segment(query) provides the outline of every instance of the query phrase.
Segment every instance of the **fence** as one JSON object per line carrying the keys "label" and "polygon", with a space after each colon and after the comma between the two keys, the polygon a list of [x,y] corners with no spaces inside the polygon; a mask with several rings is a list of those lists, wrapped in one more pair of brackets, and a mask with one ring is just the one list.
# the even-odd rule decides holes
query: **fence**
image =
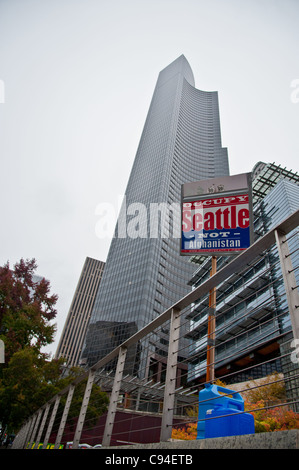
{"label": "fence", "polygon": [[[213,360],[209,365],[215,373],[216,378],[231,384],[254,375],[255,370],[261,376],[278,369],[281,374],[273,378],[273,382],[286,384],[286,399],[278,405],[298,410],[299,396],[299,371],[297,354],[299,339],[299,304],[298,285],[299,251],[298,234],[295,230],[299,221],[299,210],[254,243],[250,248],[228,262],[223,262],[223,266],[175,304],[116,348],[41,407],[22,427],[14,440],[13,448],[31,448],[66,447],[68,441],[72,441],[72,448],[76,450],[82,442],[92,445],[100,444],[104,446],[119,445],[127,443],[168,441],[171,437],[173,427],[197,422],[198,391],[206,383],[207,355],[207,345],[214,350]],[[91,413],[88,407],[94,383],[110,394],[108,411],[97,420]],[[79,415],[74,417],[74,395],[79,392],[83,397]],[[213,338],[207,325],[216,312],[216,329]],[[209,295],[215,287],[217,294],[217,305],[209,305]],[[278,404],[266,403],[266,407],[270,409]],[[239,386],[238,391],[245,393],[246,389]],[[97,409],[97,403],[93,401],[91,406]]]}

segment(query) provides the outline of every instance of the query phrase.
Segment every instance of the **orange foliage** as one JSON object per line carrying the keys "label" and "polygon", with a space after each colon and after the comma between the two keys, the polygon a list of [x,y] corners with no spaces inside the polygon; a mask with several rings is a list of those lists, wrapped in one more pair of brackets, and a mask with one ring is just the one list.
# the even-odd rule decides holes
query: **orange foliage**
{"label": "orange foliage", "polygon": [[289,409],[285,406],[278,406],[274,408],[257,410],[258,411],[252,411],[255,409],[262,408],[266,407],[264,403],[261,399],[260,401],[254,404],[250,403],[246,403],[245,406],[246,411],[248,411],[254,416],[255,420],[255,432],[267,432],[280,431],[292,429],[299,429],[299,414]]}
{"label": "orange foliage", "polygon": [[175,439],[188,440],[192,440],[196,439],[197,435],[197,424],[195,423],[191,423],[178,428],[173,428],[172,433],[172,438]]}

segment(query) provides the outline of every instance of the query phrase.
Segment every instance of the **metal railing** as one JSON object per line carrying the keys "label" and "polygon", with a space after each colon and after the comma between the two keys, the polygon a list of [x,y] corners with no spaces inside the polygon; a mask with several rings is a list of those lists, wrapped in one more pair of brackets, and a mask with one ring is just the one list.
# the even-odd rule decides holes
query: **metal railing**
{"label": "metal railing", "polygon": [[[299,268],[298,235],[295,231],[299,223],[298,210],[239,255],[233,258],[213,275],[100,360],[33,414],[21,428],[14,441],[13,448],[31,448],[33,443],[37,443],[34,448],[48,448],[50,441],[57,449],[71,439],[73,449],[78,448],[81,442],[100,443],[104,446],[140,442],[140,434],[150,431],[154,442],[170,440],[174,426],[185,426],[189,423],[197,422],[196,411],[190,417],[190,410],[198,406],[198,390],[205,384],[208,313],[207,298],[212,289],[216,288],[221,301],[216,309],[216,339],[210,343],[215,350],[213,366],[218,380],[231,383],[234,377],[250,376],[251,372],[257,367],[265,371],[273,371],[276,363],[284,364],[284,375],[275,380],[285,382],[288,398],[279,406],[298,407],[299,399],[299,371],[298,362],[289,360],[294,354],[289,345],[291,339],[299,340],[299,298],[296,277]],[[110,393],[109,407],[106,414],[96,421],[87,414],[92,387],[94,383]],[[75,389],[86,380],[80,413],[75,422],[70,412]],[[264,361],[261,355],[258,362],[251,362],[251,356],[257,348],[265,351]],[[266,351],[280,340],[281,347],[269,356]],[[239,362],[238,371],[231,368]],[[242,393],[247,391],[246,387],[238,391]],[[267,404],[268,409],[277,405]],[[246,275],[255,269],[255,274]]]}

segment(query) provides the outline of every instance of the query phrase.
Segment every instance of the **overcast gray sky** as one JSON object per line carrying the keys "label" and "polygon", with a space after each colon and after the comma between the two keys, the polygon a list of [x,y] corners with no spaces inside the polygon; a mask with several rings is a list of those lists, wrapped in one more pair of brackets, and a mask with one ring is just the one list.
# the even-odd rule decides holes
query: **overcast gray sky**
{"label": "overcast gray sky", "polygon": [[197,89],[219,92],[222,145],[228,148],[231,175],[250,171],[257,161],[276,162],[294,171],[298,171],[299,141],[299,0],[0,0],[0,82],[5,88],[4,98],[0,91],[1,224],[0,239],[0,265],[9,260],[12,265],[21,258],[36,258],[39,273],[50,280],[53,292],[59,295],[57,322],[58,330],[55,342],[47,351],[55,352],[85,258],[89,256],[105,261],[111,240],[97,238],[95,229],[98,218],[96,207],[105,201],[117,205],[119,195],[124,193],[146,116],[159,72],[181,54],[185,55],[194,73]]}

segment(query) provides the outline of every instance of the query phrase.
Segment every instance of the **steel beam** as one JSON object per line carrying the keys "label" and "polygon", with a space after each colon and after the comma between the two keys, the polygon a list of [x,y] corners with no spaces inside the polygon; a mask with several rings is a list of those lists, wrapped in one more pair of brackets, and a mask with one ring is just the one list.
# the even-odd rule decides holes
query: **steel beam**
{"label": "steel beam", "polygon": [[[50,407],[50,403],[47,403],[46,407],[45,407],[42,421],[36,440],[38,442],[40,442],[42,435],[42,434],[46,421]],[[38,449],[38,446],[35,448]]]}
{"label": "steel beam", "polygon": [[286,294],[289,310],[293,333],[294,339],[299,340],[299,297],[297,285],[292,264],[291,258],[287,241],[286,236],[278,230],[275,230],[276,243],[277,245],[280,261]]}
{"label": "steel beam", "polygon": [[59,449],[60,444],[63,434],[68,414],[69,410],[72,400],[75,388],[75,385],[72,385],[69,389],[67,398],[64,409],[59,428],[56,438],[54,449]]}
{"label": "steel beam", "polygon": [[160,440],[164,442],[171,438],[173,418],[175,398],[176,380],[177,364],[178,348],[180,328],[180,310],[172,308],[171,318],[169,343],[166,374],[162,421],[161,426]]}
{"label": "steel beam", "polygon": [[40,409],[37,413],[37,418],[36,418],[32,434],[30,438],[30,443],[33,444],[33,441],[34,443],[36,437],[39,424],[42,413],[42,409]]}
{"label": "steel beam", "polygon": [[51,434],[53,425],[56,417],[56,415],[60,401],[61,397],[60,395],[57,395],[55,399],[55,401],[52,412],[45,437],[42,448],[46,449],[48,444],[49,439]]}
{"label": "steel beam", "polygon": [[92,389],[93,383],[94,383],[95,371],[91,370],[89,372],[87,383],[85,389],[84,397],[82,403],[80,412],[74,437],[73,442],[72,448],[74,449],[78,449],[79,444],[83,427],[87,410],[88,405]]}
{"label": "steel beam", "polygon": [[124,368],[126,357],[127,352],[127,348],[121,347],[119,351],[118,361],[114,379],[113,386],[110,398],[110,401],[107,414],[105,428],[102,443],[103,446],[108,446],[110,445],[114,422],[117,405],[121,384]]}

